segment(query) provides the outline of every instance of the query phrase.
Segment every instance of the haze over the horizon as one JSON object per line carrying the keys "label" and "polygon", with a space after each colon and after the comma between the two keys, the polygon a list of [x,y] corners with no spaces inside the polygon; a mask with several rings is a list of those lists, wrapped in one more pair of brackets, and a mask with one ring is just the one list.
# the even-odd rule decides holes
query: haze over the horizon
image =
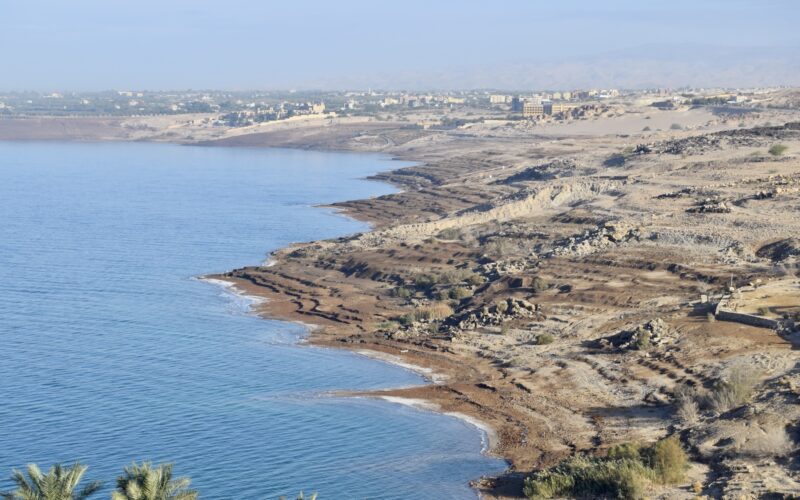
{"label": "haze over the horizon", "polygon": [[676,0],[656,3],[635,0],[535,2],[528,0],[437,2],[413,0],[379,2],[372,0],[287,0],[277,1],[147,0],[110,2],[97,0],[0,0],[0,90],[65,90],[222,88],[226,89],[443,88],[557,88],[603,86],[634,87],[694,85],[707,86],[800,85],[800,34],[795,25],[800,16],[800,2],[789,0]]}

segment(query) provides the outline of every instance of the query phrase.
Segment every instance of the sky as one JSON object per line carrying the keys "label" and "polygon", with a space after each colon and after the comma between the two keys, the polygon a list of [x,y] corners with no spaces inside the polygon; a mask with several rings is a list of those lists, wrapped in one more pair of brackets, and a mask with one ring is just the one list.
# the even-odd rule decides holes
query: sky
{"label": "sky", "polygon": [[507,88],[577,86],[713,85],[800,84],[800,29],[800,1],[794,0],[401,0],[0,0],[0,90],[210,89],[463,88]]}

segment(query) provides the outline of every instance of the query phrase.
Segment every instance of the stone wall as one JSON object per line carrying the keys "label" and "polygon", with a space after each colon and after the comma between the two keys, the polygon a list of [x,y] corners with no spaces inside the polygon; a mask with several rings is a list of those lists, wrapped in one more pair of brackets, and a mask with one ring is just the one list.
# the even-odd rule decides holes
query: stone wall
{"label": "stone wall", "polygon": [[[731,310],[726,307],[730,299],[730,295],[724,295],[716,305],[714,312],[715,317],[719,320],[737,322],[753,326],[773,329],[777,329],[781,326],[779,321],[774,319],[766,318],[762,316],[742,313]],[[741,288],[740,291],[752,291],[752,287],[747,286]]]}
{"label": "stone wall", "polygon": [[733,311],[718,308],[715,315],[718,320],[738,322],[752,326],[775,329],[777,329],[780,325],[778,321],[760,316],[735,312]]}

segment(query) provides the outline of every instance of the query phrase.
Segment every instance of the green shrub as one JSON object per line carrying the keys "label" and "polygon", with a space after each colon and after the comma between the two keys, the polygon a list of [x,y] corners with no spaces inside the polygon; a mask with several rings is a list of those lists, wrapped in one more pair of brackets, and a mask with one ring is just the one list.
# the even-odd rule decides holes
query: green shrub
{"label": "green shrub", "polygon": [[634,347],[639,350],[646,350],[650,348],[651,344],[651,333],[649,329],[641,328],[637,331],[637,335],[634,343]]}
{"label": "green shrub", "polygon": [[461,277],[464,270],[449,270],[439,274],[436,278],[437,282],[446,285],[450,285],[459,283],[462,281]]}
{"label": "green shrub", "polygon": [[670,125],[670,129],[673,130],[682,130],[683,128],[680,124],[676,123],[674,123]]}
{"label": "green shrub", "polygon": [[427,290],[433,287],[438,283],[438,279],[435,275],[427,274],[421,274],[416,277],[414,283],[417,288],[423,290]]}
{"label": "green shrub", "polygon": [[661,440],[648,447],[635,443],[626,443],[617,445],[609,449],[607,458],[596,458],[578,455],[565,459],[553,468],[536,472],[524,480],[524,494],[530,499],[563,497],[641,499],[645,497],[649,483],[656,482],[667,484],[673,484],[683,481],[689,461],[676,435]]}
{"label": "green shrub", "polygon": [[634,442],[630,442],[628,443],[622,443],[609,448],[607,456],[609,459],[622,460],[620,459],[641,460],[642,444]]}
{"label": "green shrub", "polygon": [[631,460],[603,460],[578,455],[565,460],[552,469],[535,473],[524,481],[524,494],[529,498],[550,498],[570,496],[577,497],[613,497],[632,500],[644,498],[649,472],[640,462]]}
{"label": "green shrub", "polygon": [[439,331],[441,323],[437,321],[434,321],[429,324],[427,328],[428,333],[433,334],[435,334]]}
{"label": "green shrub", "polygon": [[415,316],[411,314],[405,314],[396,318],[396,320],[400,325],[405,326],[409,326],[413,324],[415,320]]}
{"label": "green shrub", "polygon": [[404,287],[398,287],[394,289],[393,290],[393,295],[396,297],[406,299],[410,298],[413,294],[414,293],[410,290]]}
{"label": "green shrub", "polygon": [[472,291],[468,288],[460,286],[459,287],[455,287],[449,290],[449,298],[455,300],[461,300],[468,297],[472,296]]}
{"label": "green shrub", "polygon": [[399,326],[397,321],[384,321],[382,322],[377,324],[377,329],[383,331],[387,331],[391,332],[397,330],[398,326]]}
{"label": "green shrub", "polygon": [[674,435],[658,441],[646,453],[648,460],[648,465],[654,470],[659,481],[665,484],[675,484],[681,482],[685,477],[686,471],[689,466],[689,460],[687,455],[681,445],[677,435]]}
{"label": "green shrub", "polygon": [[552,344],[555,340],[554,336],[548,333],[544,333],[539,335],[538,334],[536,341],[537,345],[545,345]]}
{"label": "green shrub", "polygon": [[548,282],[544,279],[538,276],[535,276],[532,281],[532,289],[536,292],[541,292],[547,290],[550,286]]}
{"label": "green shrub", "polygon": [[782,144],[776,144],[772,146],[771,146],[768,151],[770,155],[776,156],[780,156],[784,154],[788,149],[788,147]]}
{"label": "green shrub", "polygon": [[479,286],[486,282],[486,278],[484,276],[474,273],[472,273],[466,280],[469,285],[475,286]]}

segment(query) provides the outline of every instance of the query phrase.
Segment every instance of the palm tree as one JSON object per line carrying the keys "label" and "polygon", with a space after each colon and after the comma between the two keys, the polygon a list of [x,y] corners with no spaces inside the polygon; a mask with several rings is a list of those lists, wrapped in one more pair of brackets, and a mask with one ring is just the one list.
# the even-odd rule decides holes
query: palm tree
{"label": "palm tree", "polygon": [[[297,497],[296,496],[296,500],[316,500],[317,498],[317,493],[314,493],[307,497],[306,497],[302,491],[301,491]],[[280,499],[278,500],[286,500],[286,496],[282,496],[278,498]]]}
{"label": "palm tree", "polygon": [[172,464],[161,464],[154,467],[150,462],[143,462],[140,466],[135,463],[124,469],[124,475],[117,477],[117,491],[112,493],[112,500],[195,500],[199,497],[196,491],[188,489],[191,481],[188,477],[182,477],[172,480]]}
{"label": "palm tree", "polygon": [[75,462],[72,466],[65,467],[60,464],[55,464],[44,475],[36,464],[27,464],[27,477],[20,471],[15,469],[12,474],[12,480],[16,485],[16,490],[0,494],[3,500],[84,500],[99,490],[103,484],[99,481],[94,481],[77,492],[75,491],[88,467]]}

